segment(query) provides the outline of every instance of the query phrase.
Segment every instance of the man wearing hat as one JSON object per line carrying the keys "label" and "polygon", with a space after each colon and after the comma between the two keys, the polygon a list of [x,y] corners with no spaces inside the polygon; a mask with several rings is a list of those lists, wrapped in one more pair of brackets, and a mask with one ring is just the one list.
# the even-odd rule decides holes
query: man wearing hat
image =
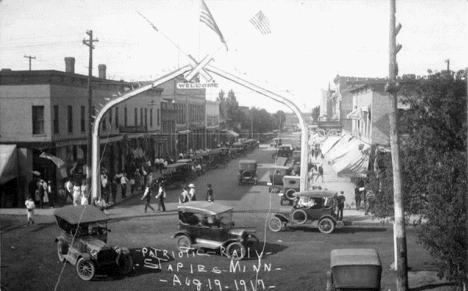
{"label": "man wearing hat", "polygon": [[192,183],[189,184],[189,190],[190,188],[189,193],[190,199],[191,201],[195,201],[197,200],[195,194],[196,193],[195,189],[195,185]]}

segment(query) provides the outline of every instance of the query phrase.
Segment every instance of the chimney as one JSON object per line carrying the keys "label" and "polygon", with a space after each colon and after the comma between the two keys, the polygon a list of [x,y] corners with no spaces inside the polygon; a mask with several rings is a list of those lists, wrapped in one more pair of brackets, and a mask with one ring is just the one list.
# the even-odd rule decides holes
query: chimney
{"label": "chimney", "polygon": [[65,72],[70,73],[75,73],[75,58],[73,57],[65,57],[65,63],[66,65]]}
{"label": "chimney", "polygon": [[102,64],[100,64],[99,66],[98,64],[99,78],[106,79],[106,65]]}

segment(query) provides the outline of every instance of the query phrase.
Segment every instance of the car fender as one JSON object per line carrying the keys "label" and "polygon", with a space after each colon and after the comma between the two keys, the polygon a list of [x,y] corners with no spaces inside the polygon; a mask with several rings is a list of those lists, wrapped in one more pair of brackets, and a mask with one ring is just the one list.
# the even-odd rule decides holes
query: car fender
{"label": "car fender", "polygon": [[192,240],[192,238],[189,232],[187,231],[180,231],[176,233],[173,237],[174,238],[176,238],[180,236],[184,235],[188,237]]}
{"label": "car fender", "polygon": [[337,219],[334,217],[330,215],[325,215],[321,217],[319,217],[321,218],[317,220],[317,223],[321,220],[325,218],[327,218],[331,219],[334,223],[336,226],[337,222]]}
{"label": "car fender", "polygon": [[91,260],[91,255],[87,253],[83,253],[76,258],[76,262],[79,262],[77,261],[81,258],[83,258],[87,261]]}
{"label": "car fender", "polygon": [[279,213],[275,213],[274,216],[280,219],[281,221],[286,222],[290,222],[290,219],[283,214]]}

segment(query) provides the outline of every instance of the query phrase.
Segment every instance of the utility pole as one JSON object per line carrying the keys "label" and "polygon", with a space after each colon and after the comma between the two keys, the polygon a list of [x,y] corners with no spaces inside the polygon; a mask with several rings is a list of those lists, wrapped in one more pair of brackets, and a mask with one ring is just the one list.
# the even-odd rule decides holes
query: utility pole
{"label": "utility pole", "polygon": [[25,55],[24,57],[29,59],[29,71],[31,71],[31,59],[36,59],[35,55],[33,58],[33,56],[29,56]]}
{"label": "utility pole", "polygon": [[250,113],[251,129],[251,139],[255,138],[254,137],[253,128],[253,115],[252,110],[251,108]]}
{"label": "utility pole", "polygon": [[[98,39],[93,39],[93,33],[92,29],[85,32],[89,35],[89,40],[84,39],[83,44],[89,47],[89,51],[88,84],[88,117],[87,152],[87,170],[86,174],[87,188],[88,193],[91,194],[91,178],[92,172],[91,174],[92,152],[92,130],[93,126],[92,117],[93,117],[92,106],[92,61],[93,59],[92,54],[94,47],[93,42],[98,42]],[[98,198],[96,197],[90,197],[93,195],[89,195],[89,199]],[[93,179],[97,179],[96,175]],[[94,173],[95,175],[98,173]]]}
{"label": "utility pole", "polygon": [[[468,67],[466,67],[465,70],[466,93],[467,95],[466,108],[467,122],[468,120]],[[468,183],[466,183],[467,185],[467,190],[465,196],[465,213],[468,213]],[[466,241],[468,241],[468,220],[467,218],[466,225]],[[467,290],[468,288],[468,283],[465,279],[465,283],[464,290]],[[466,257],[468,257],[468,249],[467,247],[466,253]],[[468,172],[468,157],[467,159],[467,174]],[[467,147],[467,158],[468,156],[468,145]]]}
{"label": "utility pole", "polygon": [[395,259],[395,267],[397,274],[397,291],[403,291],[408,290],[407,257],[407,248],[405,228],[405,222],[403,204],[403,198],[401,174],[401,165],[399,144],[398,125],[397,93],[399,89],[399,85],[396,79],[398,72],[398,67],[396,57],[402,46],[396,43],[396,37],[401,28],[401,24],[396,25],[396,0],[390,0],[390,20],[389,43],[389,83],[387,83],[386,90],[389,94],[391,105],[391,111],[389,115],[390,123],[390,139],[393,174],[394,202],[394,214],[395,218],[394,227]]}
{"label": "utility pole", "polygon": [[449,71],[450,73],[450,59],[446,59],[447,67],[447,73],[450,74]]}

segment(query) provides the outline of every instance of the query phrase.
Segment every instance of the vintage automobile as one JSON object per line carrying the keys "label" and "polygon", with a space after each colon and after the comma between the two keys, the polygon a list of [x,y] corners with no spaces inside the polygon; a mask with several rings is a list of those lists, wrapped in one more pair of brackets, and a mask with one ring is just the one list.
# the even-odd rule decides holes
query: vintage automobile
{"label": "vintage automobile", "polygon": [[275,147],[275,148],[281,145],[282,143],[282,139],[280,138],[274,138],[270,144],[270,147]]}
{"label": "vintage automobile", "polygon": [[239,185],[241,185],[245,183],[253,183],[256,185],[258,180],[257,179],[257,162],[254,160],[240,160],[238,163],[238,177]]}
{"label": "vintage automobile", "polygon": [[184,184],[193,179],[194,179],[194,173],[192,169],[192,165],[187,163],[175,163],[173,164],[169,164],[163,171],[162,177],[166,182],[169,187],[180,187]]}
{"label": "vintage automobile", "polygon": [[337,204],[337,192],[326,190],[314,190],[310,191],[305,191],[297,192],[293,194],[296,199],[293,207],[282,211],[273,215],[269,220],[268,225],[270,230],[274,232],[278,232],[289,226],[299,225],[303,225],[309,222],[310,226],[317,227],[319,231],[326,234],[330,234],[337,228],[343,227],[343,222],[338,220],[337,214],[334,211],[335,207]]}
{"label": "vintage automobile", "polygon": [[295,149],[293,152],[291,157],[294,163],[296,163],[296,164],[301,162],[301,150],[299,150]]}
{"label": "vintage automobile", "polygon": [[272,154],[272,158],[275,159],[282,157],[289,159],[287,160],[291,159],[293,152],[293,148],[291,144],[284,144],[280,146],[276,149],[276,152]]}
{"label": "vintage automobile", "polygon": [[374,249],[336,249],[331,251],[330,256],[330,271],[327,272],[327,291],[348,290],[373,290],[380,291],[382,268],[380,258],[378,252]]}
{"label": "vintage automobile", "polygon": [[236,153],[237,156],[244,156],[246,153],[246,149],[244,144],[240,142],[236,142],[232,144],[232,147]]}
{"label": "vintage automobile", "polygon": [[76,266],[76,270],[80,278],[84,280],[92,280],[95,276],[97,270],[113,268],[121,274],[126,274],[133,270],[133,261],[128,248],[107,245],[107,233],[111,231],[107,227],[108,216],[94,206],[86,205],[80,205],[78,206],[68,206],[55,210],[54,214],[58,226],[61,230],[61,235],[55,239],[57,246],[57,254],[60,262],[67,262]]}
{"label": "vintage automobile", "polygon": [[258,247],[259,241],[252,231],[241,229],[234,229],[234,223],[232,220],[232,212],[233,208],[217,203],[202,201],[194,201],[181,204],[178,206],[179,222],[179,230],[174,236],[179,251],[184,252],[195,249],[204,249],[219,250],[220,254],[235,260],[241,260],[251,253],[254,253]]}
{"label": "vintage automobile", "polygon": [[276,165],[274,165],[270,167],[269,172],[269,182],[266,183],[269,187],[269,192],[278,193],[282,189],[283,185],[283,177],[291,174],[292,167],[291,169],[291,167]]}
{"label": "vintage automobile", "polygon": [[297,198],[293,195],[300,190],[300,176],[284,176],[283,178],[282,176],[283,185],[280,191],[279,190],[280,201],[281,205],[288,204],[288,205],[292,205],[294,201]]}

